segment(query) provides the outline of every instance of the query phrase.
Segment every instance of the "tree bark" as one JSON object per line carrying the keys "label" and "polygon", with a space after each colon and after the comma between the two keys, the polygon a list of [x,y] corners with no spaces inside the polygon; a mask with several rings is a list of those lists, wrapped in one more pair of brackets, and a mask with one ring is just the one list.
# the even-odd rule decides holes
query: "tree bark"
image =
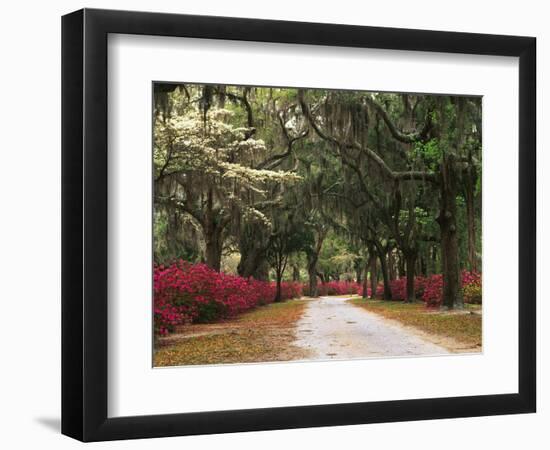
{"label": "tree bark", "polygon": [[[362,290],[362,298],[367,300],[368,296],[368,277],[367,277],[369,269],[369,262],[368,260],[365,264],[363,271]],[[372,284],[372,279],[371,281],[371,286]],[[372,295],[372,291],[371,289],[371,294]],[[370,296],[373,298],[375,297]]]}
{"label": "tree bark", "polygon": [[257,280],[267,281],[269,277],[269,265],[267,261],[267,249],[269,240],[265,230],[262,225],[248,224],[241,231],[239,241],[239,249],[241,256],[237,269],[238,274],[244,278],[254,277]]}
{"label": "tree bark", "polygon": [[475,182],[475,168],[471,167],[468,170],[466,185],[466,205],[467,219],[468,241],[468,257],[469,267],[471,271],[477,271],[477,261],[475,249],[476,243],[475,214],[474,196]]}
{"label": "tree bark", "polygon": [[414,286],[415,268],[417,255],[415,251],[408,251],[404,253],[406,269],[406,297],[405,302],[411,303],[415,301],[415,291]]}
{"label": "tree bark", "polygon": [[213,190],[209,189],[207,196],[206,209],[204,216],[204,220],[202,223],[205,240],[205,259],[208,266],[218,272],[220,271],[221,265],[221,258],[223,247],[223,243],[222,234],[224,226],[218,217],[219,211],[216,211],[213,205],[214,203],[214,197]]}
{"label": "tree bark", "polygon": [[264,258],[262,258],[261,261],[256,268],[253,274],[252,275],[255,279],[263,281],[268,281],[269,279],[269,269],[270,269],[268,261]]}
{"label": "tree bark", "polygon": [[[322,248],[324,240],[326,236],[326,230],[320,229],[318,232],[317,238],[314,249],[307,254],[308,262],[309,291],[310,297],[318,297],[317,277],[318,275],[317,268],[317,264]],[[321,275],[321,279],[324,284],[324,279]]]}
{"label": "tree bark", "polygon": [[373,253],[370,258],[370,275],[371,295],[371,299],[374,299],[376,297],[376,293],[378,282],[377,266],[376,261],[377,259],[375,254]]}
{"label": "tree bark", "polygon": [[448,155],[442,163],[442,174],[440,200],[440,212],[437,220],[440,226],[441,236],[441,247],[443,282],[444,280],[442,306],[448,309],[459,308],[463,308],[463,300],[460,277],[459,255],[457,225],[457,204],[456,206],[457,183],[456,176],[453,169],[453,155]]}
{"label": "tree bark", "polygon": [[400,278],[406,275],[405,266],[404,256],[402,252],[398,252],[397,265],[398,271],[397,269],[397,274],[398,278]]}
{"label": "tree bark", "polygon": [[378,251],[378,255],[380,263],[380,268],[382,273],[384,289],[383,294],[383,300],[392,300],[392,295],[388,273],[387,267],[386,256],[383,251]]}
{"label": "tree bark", "polygon": [[318,297],[317,280],[317,256],[308,258],[308,266],[309,288],[309,297]]}
{"label": "tree bark", "polygon": [[265,269],[267,262],[265,259],[265,251],[262,249],[253,249],[242,253],[241,254],[241,259],[238,265],[237,270],[240,277],[247,278],[252,277],[257,280],[266,281],[268,277],[268,273]]}
{"label": "tree bark", "polygon": [[275,297],[274,302],[280,302],[282,299],[282,288],[281,283],[282,279],[282,275],[277,272],[276,281],[276,293]]}
{"label": "tree bark", "polygon": [[388,271],[389,277],[392,281],[396,279],[396,274],[394,256],[392,251],[391,250],[388,254]]}
{"label": "tree bark", "polygon": [[280,246],[277,253],[277,258],[275,266],[276,280],[276,293],[275,297],[274,302],[278,302],[282,301],[282,287],[281,285],[283,276],[287,265],[288,259],[288,255],[285,255],[283,250]]}
{"label": "tree bark", "polygon": [[205,242],[206,246],[205,251],[205,261],[207,266],[218,272],[220,271],[221,265],[221,257],[223,248],[222,231],[219,227],[214,226],[207,228],[205,235]]}

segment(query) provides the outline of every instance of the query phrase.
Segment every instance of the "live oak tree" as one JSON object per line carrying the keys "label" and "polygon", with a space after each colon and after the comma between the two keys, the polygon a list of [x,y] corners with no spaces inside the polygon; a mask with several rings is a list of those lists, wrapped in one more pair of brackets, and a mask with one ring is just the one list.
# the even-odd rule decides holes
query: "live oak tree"
{"label": "live oak tree", "polygon": [[[448,308],[462,307],[457,224],[457,208],[456,199],[462,174],[472,164],[464,156],[464,145],[466,133],[465,111],[468,100],[463,97],[443,97],[427,98],[422,125],[417,128],[404,130],[399,127],[381,101],[384,97],[368,93],[350,98],[349,94],[329,93],[315,102],[314,111],[307,102],[305,90],[299,90],[298,95],[303,112],[314,131],[320,138],[331,143],[347,166],[353,169],[361,183],[364,192],[376,204],[376,198],[369,190],[366,184],[366,175],[362,168],[365,160],[376,167],[380,174],[396,186],[396,193],[402,184],[416,182],[433,184],[439,191],[439,211],[436,219],[440,227],[442,267],[444,280],[443,305]],[[392,163],[395,157],[384,157],[372,147],[368,141],[369,115],[374,115],[382,119],[394,141],[405,144],[427,143],[432,136],[438,140],[439,148],[437,167],[430,169],[423,164],[420,170],[415,166],[420,162],[409,157],[412,152],[395,151],[396,156],[402,156],[404,167],[396,169]],[[413,272],[417,248],[402,244],[407,261],[407,271]],[[413,216],[415,210],[408,207],[409,219]],[[339,101],[334,96],[345,96],[345,101]],[[417,104],[412,109],[416,109],[421,100],[417,98]],[[399,238],[401,234],[394,232],[394,237]],[[410,113],[405,107],[405,113]]]}
{"label": "live oak tree", "polygon": [[[252,92],[250,88],[243,88],[243,92],[240,96],[225,90],[225,94],[245,107],[247,125],[254,130],[254,134],[262,137],[270,151],[255,165],[255,169],[270,170],[285,170],[297,171],[295,156],[296,147],[302,143],[308,132],[307,128],[302,129],[296,114],[296,106],[292,103],[287,91],[274,89],[258,90]],[[244,277],[252,276],[257,279],[268,279],[269,265],[267,259],[270,243],[271,228],[261,221],[243,222],[237,233],[241,258],[238,268],[239,274]],[[271,202],[270,205],[277,205],[281,206],[283,190],[275,190],[271,198],[277,198],[277,202]],[[254,102],[249,101],[249,95],[254,95]],[[290,184],[286,183],[287,192]]]}
{"label": "live oak tree", "polygon": [[223,260],[238,258],[233,266],[240,276],[277,281],[279,299],[282,280],[301,279],[301,273],[307,274],[310,294],[315,297],[319,282],[348,278],[370,286],[374,294],[381,279],[384,299],[392,299],[391,282],[397,277],[406,277],[406,301],[415,301],[415,276],[442,272],[444,280],[443,307],[462,307],[460,269],[480,270],[481,236],[481,99],[474,97],[246,87],[216,85],[155,84],[154,118],[155,261],[167,261],[178,258],[204,262],[219,271]]}

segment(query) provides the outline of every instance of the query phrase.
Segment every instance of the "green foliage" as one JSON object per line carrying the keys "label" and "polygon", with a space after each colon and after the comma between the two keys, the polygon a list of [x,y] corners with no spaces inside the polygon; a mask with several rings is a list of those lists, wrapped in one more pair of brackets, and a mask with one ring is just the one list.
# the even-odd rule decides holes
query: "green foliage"
{"label": "green foliage", "polygon": [[181,259],[196,262],[200,256],[201,238],[196,226],[190,218],[186,215],[181,215],[176,211],[167,211],[162,208],[155,212],[153,220],[154,248],[153,247],[155,261],[162,264],[169,263],[177,259]]}
{"label": "green foliage", "polygon": [[[289,279],[295,274],[305,278],[311,263],[325,280],[348,279],[363,273],[370,256],[377,256],[380,271],[380,252],[385,253],[389,272],[402,271],[403,253],[410,249],[418,254],[417,269],[432,271],[441,268],[440,227],[436,219],[440,214],[440,186],[443,164],[452,153],[461,164],[466,160],[473,172],[476,253],[481,254],[481,100],[476,98],[348,91],[203,85],[155,85],[154,140],[153,155],[155,184],[154,257],[158,263],[180,258],[194,262],[207,261],[207,245],[218,239],[216,250],[221,257],[221,269],[233,273],[242,269],[240,263],[247,258],[266,275],[282,271],[282,278]],[[459,183],[456,199],[460,265],[466,268],[468,255],[468,226],[465,172],[456,165],[454,169]],[[397,173],[418,172],[434,175],[429,180],[388,177],[388,171]],[[308,105],[312,117],[307,119],[301,100]],[[317,124],[319,130],[313,130],[311,119]]]}
{"label": "green foliage", "polygon": [[426,142],[422,142],[418,141],[414,143],[413,154],[414,158],[418,158],[424,162],[425,166],[432,170],[436,169],[440,163],[442,154],[438,140],[434,139],[430,139],[430,140]]}
{"label": "green foliage", "polygon": [[327,278],[338,279],[346,275],[355,277],[355,263],[359,255],[351,250],[348,240],[343,236],[338,235],[334,232],[330,232],[325,240],[319,259],[318,267],[319,271],[327,276]]}

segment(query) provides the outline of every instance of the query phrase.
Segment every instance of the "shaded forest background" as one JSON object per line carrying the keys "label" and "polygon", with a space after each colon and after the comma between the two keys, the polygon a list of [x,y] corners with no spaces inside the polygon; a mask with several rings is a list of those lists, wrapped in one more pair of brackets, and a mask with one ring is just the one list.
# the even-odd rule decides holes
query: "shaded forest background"
{"label": "shaded forest background", "polygon": [[154,260],[161,265],[180,259],[194,263],[203,262],[212,269],[259,280],[273,280],[277,283],[276,300],[280,300],[282,280],[306,281],[309,295],[316,297],[320,283],[347,279],[368,286],[373,296],[380,282],[384,299],[392,299],[391,280],[406,278],[406,301],[415,301],[415,277],[442,273],[443,284],[442,307],[462,308],[461,270],[481,271],[481,98],[417,94],[180,84],[155,84],[154,103]]}

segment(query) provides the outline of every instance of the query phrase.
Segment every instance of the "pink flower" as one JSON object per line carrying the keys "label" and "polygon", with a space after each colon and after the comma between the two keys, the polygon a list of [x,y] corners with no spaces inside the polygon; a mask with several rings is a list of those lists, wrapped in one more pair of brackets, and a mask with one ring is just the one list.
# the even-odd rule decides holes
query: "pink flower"
{"label": "pink flower", "polygon": [[[176,326],[194,322],[212,321],[234,316],[257,306],[270,303],[274,300],[276,291],[275,283],[259,281],[252,278],[246,279],[236,276],[217,272],[202,264],[191,264],[185,261],[180,260],[169,266],[155,265],[153,277],[155,334],[164,335],[175,330]],[[282,300],[300,297],[302,293],[302,286],[298,283],[282,282]]]}

